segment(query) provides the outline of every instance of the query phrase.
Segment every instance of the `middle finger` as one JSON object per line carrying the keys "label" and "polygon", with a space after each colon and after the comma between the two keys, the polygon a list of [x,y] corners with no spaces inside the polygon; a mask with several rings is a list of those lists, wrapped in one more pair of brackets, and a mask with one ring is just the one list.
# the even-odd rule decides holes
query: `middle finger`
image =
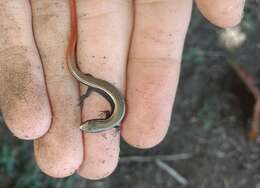
{"label": "middle finger", "polygon": [[[130,35],[132,26],[132,0],[77,0],[78,18],[78,29],[79,33],[78,48],[78,63],[83,73],[89,73],[94,76],[108,81],[113,84],[123,93],[125,88],[125,70],[128,52]],[[84,133],[84,140],[85,145],[84,150],[84,161],[79,171],[80,175],[90,179],[99,179],[109,175],[115,168],[117,164],[119,152],[119,132],[113,130],[103,132],[101,133]],[[94,92],[84,101],[83,112],[83,120],[100,118],[99,117],[102,111],[109,110],[109,103],[101,96]],[[86,92],[86,87],[81,88],[82,94]]]}

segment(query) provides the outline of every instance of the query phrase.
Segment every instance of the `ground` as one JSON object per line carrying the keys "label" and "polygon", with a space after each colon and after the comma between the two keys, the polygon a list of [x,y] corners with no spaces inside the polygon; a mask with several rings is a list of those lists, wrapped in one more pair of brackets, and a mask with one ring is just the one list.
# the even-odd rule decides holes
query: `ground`
{"label": "ground", "polygon": [[5,188],[9,187],[16,188],[32,187],[37,188],[68,187],[108,188],[112,187],[129,188],[179,188],[184,187],[173,177],[162,168],[153,160],[149,162],[133,162],[128,156],[139,156],[142,160],[152,156],[178,154],[184,154],[190,156],[186,159],[165,161],[168,166],[176,171],[187,180],[189,188],[260,188],[259,146],[248,140],[246,135],[250,124],[250,103],[246,103],[250,96],[245,97],[246,89],[240,88],[241,82],[229,65],[230,62],[241,64],[251,73],[260,88],[260,58],[259,54],[260,42],[259,30],[260,26],[260,14],[258,10],[260,5],[257,1],[248,1],[243,21],[238,28],[226,31],[220,29],[208,23],[195,9],[186,41],[180,81],[170,128],[165,140],[161,144],[150,150],[137,150],[122,142],[121,156],[122,160],[114,173],[109,177],[101,181],[91,181],[85,180],[76,175],[62,180],[56,180],[42,174],[35,165],[32,148],[32,143],[28,141],[21,141],[13,137],[3,124],[0,133],[0,187]]}

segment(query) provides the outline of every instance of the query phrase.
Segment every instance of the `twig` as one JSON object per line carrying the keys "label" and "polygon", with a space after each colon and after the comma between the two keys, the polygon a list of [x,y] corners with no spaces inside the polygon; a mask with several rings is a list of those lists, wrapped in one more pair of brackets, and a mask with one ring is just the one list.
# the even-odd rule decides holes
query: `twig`
{"label": "twig", "polygon": [[129,156],[121,157],[120,160],[121,163],[140,162],[138,163],[151,162],[158,160],[167,161],[172,161],[183,160],[192,158],[192,155],[187,153],[182,153],[184,154],[180,154],[164,155],[146,156]]}
{"label": "twig", "polygon": [[255,101],[252,117],[251,128],[249,135],[250,140],[256,141],[257,138],[260,133],[259,129],[260,123],[260,89],[258,88],[254,78],[253,77],[242,65],[239,65],[235,63],[231,63],[231,61],[229,64],[231,67],[239,77],[246,86],[248,88],[249,92],[251,92],[254,97]]}
{"label": "twig", "polygon": [[228,179],[224,178],[223,180],[225,188],[229,188],[230,187],[230,183]]}
{"label": "twig", "polygon": [[242,147],[240,147],[240,143],[239,145],[231,136],[228,140],[231,145],[234,146],[234,147],[238,152],[243,153],[243,151],[244,151]]}
{"label": "twig", "polygon": [[188,184],[188,181],[175,170],[164,162],[158,159],[157,158],[156,163],[158,166],[159,167],[165,171],[171,176],[178,182],[182,185],[185,186],[189,185]]}

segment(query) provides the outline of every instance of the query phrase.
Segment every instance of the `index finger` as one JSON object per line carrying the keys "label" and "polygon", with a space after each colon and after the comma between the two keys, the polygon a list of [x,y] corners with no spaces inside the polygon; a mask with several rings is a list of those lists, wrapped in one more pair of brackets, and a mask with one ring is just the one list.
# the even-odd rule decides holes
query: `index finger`
{"label": "index finger", "polygon": [[218,26],[223,27],[232,27],[236,25],[240,22],[243,15],[243,11],[245,3],[245,0],[216,0],[196,0],[196,3],[198,7],[201,12],[209,21]]}

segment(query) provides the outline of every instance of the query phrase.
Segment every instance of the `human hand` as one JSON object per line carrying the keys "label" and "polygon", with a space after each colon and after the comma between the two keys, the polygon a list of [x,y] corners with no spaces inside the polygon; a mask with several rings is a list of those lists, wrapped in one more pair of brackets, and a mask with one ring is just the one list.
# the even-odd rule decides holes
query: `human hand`
{"label": "human hand", "polygon": [[[28,0],[0,0],[0,107],[7,125],[14,135],[23,139],[35,139],[34,144],[36,160],[40,168],[47,174],[54,177],[63,177],[71,175],[77,170],[81,176],[91,179],[99,179],[109,175],[113,171],[117,164],[119,153],[119,133],[114,130],[94,134],[81,132],[79,126],[82,120],[97,118],[101,112],[110,108],[109,103],[102,97],[94,92],[84,102],[81,119],[81,109],[78,103],[79,96],[85,92],[86,88],[81,85],[80,92],[78,83],[70,74],[66,66],[65,52],[67,48],[70,29],[70,12],[68,0],[31,0],[31,7]],[[82,71],[113,83],[120,91],[126,95],[127,109],[127,114],[122,126],[121,134],[129,144],[139,148],[149,148],[158,144],[164,137],[167,131],[178,81],[183,45],[190,18],[192,6],[192,0],[91,0],[77,0],[79,36],[77,51],[78,64]],[[245,0],[197,0],[197,4],[202,13],[213,23],[222,27],[229,27],[238,24],[241,19]]]}

